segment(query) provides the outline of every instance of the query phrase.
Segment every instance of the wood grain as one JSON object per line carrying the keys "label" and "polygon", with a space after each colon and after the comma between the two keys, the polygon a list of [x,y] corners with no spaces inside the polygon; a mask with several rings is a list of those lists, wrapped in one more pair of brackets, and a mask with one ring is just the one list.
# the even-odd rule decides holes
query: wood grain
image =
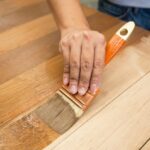
{"label": "wood grain", "polygon": [[[47,60],[59,54],[58,49],[59,36],[58,31],[56,32],[54,32],[43,37],[33,41],[21,47],[14,49],[8,53],[6,53],[2,55],[0,55],[0,69],[1,75],[0,82],[1,84],[24,72]],[[26,61],[27,60],[29,61]],[[25,67],[22,67],[23,66]]]}
{"label": "wood grain", "polygon": [[43,1],[44,0],[29,0],[31,1],[27,0],[4,0],[0,1],[0,9],[1,7],[0,12],[0,16],[4,16],[14,12],[18,10],[23,8],[24,7],[25,7],[36,4]]}
{"label": "wood grain", "polygon": [[0,134],[0,149],[4,149],[19,150],[40,150],[45,146],[50,143],[54,140],[59,136],[56,132],[52,130],[45,124],[34,114],[33,114],[22,118],[4,129]]}
{"label": "wood grain", "polygon": [[0,126],[4,125],[6,123],[25,111],[27,111],[33,107],[34,105],[39,104],[39,103],[49,99],[56,90],[57,89],[59,84],[60,84],[62,73],[63,65],[62,61],[62,57],[58,56],[57,56],[41,64],[36,67],[29,70],[18,76],[17,77],[10,80],[0,86],[0,98],[1,96],[0,103],[1,108],[0,111]]}
{"label": "wood grain", "polygon": [[150,136],[140,148],[139,150],[149,150],[150,148]]}
{"label": "wood grain", "polygon": [[[83,138],[83,144],[87,140],[90,148],[92,141],[90,142],[91,137],[98,138],[93,135],[98,135],[100,139],[106,139],[102,143],[102,149],[106,146],[111,146],[116,148],[122,142],[132,147],[134,144],[139,147],[143,145],[149,137],[149,131],[147,119],[149,114],[148,108],[149,104],[147,100],[144,99],[133,106],[135,99],[141,98],[142,94],[148,97],[149,80],[146,74],[150,71],[150,56],[149,52],[150,42],[149,32],[139,28],[137,28],[128,43],[109,65],[105,68],[103,76],[102,93],[96,98],[91,107],[75,126],[65,134],[55,141],[54,141],[59,135],[48,127],[34,112],[40,106],[46,103],[53,95],[61,83],[63,67],[63,59],[58,53],[59,33],[50,10],[48,8],[46,0],[4,0],[0,2],[0,149],[24,150],[39,150],[45,147],[53,141],[55,142],[48,148],[53,149],[63,145],[64,148],[67,144],[67,141],[74,140],[71,146],[77,146],[76,143],[79,139]],[[105,34],[107,41],[114,33],[123,23],[117,19],[89,8],[83,6],[83,9],[89,21],[91,28],[99,31]],[[92,127],[89,131],[95,127],[97,127],[97,121],[102,123],[98,132],[94,129],[94,134],[87,132],[88,138],[85,140],[84,133],[85,129]],[[114,121],[114,128],[107,128],[104,121],[110,122],[114,120],[105,117],[109,114],[115,119],[119,119],[119,121]],[[129,93],[139,88],[138,84],[142,84],[141,94],[133,96],[134,100],[129,101],[132,97]],[[133,129],[133,135],[126,141],[122,140],[125,136],[125,139]],[[136,108],[132,115],[132,119],[128,117],[131,112],[131,108]],[[140,134],[143,135],[136,141],[135,137]],[[99,134],[102,129],[108,132],[103,134]],[[126,114],[125,119],[118,114]],[[100,119],[96,120],[97,116],[102,116]],[[121,108],[127,109],[124,113]],[[129,102],[129,108],[127,108],[127,104],[128,100]],[[138,121],[139,117],[142,121],[140,123]],[[95,140],[95,146],[99,143]],[[118,130],[114,130],[120,125]],[[127,102],[125,100],[125,95],[127,98]],[[119,139],[116,141],[112,138]],[[145,129],[142,134],[143,127]],[[78,132],[79,136],[75,136]],[[139,123],[136,127],[137,122]]]}
{"label": "wood grain", "polygon": [[56,25],[53,19],[53,16],[50,14],[44,16],[42,17],[37,18],[39,19],[33,19],[35,20],[26,23],[22,25],[18,26],[15,27],[0,34],[0,55],[6,52],[14,49],[18,47],[20,47],[32,41],[42,37],[57,29]]}
{"label": "wood grain", "polygon": [[[43,3],[45,6],[46,2],[37,1],[38,3],[34,1],[28,3],[24,1],[25,2],[19,3],[21,2],[14,1],[14,5],[9,1],[5,1],[5,3],[1,2],[1,7],[5,5],[5,9],[9,9],[11,4],[12,9],[11,13],[7,14],[8,15],[3,15],[3,19],[7,21],[11,18],[10,22],[12,22],[13,17],[16,21],[18,16],[16,16],[18,12],[22,12],[19,18],[22,19],[14,23],[15,27],[11,28],[13,26],[6,26],[10,28],[4,32],[0,34],[1,39],[0,54],[1,52],[0,59],[0,64],[1,79],[0,83],[4,85],[0,86],[4,89],[5,86],[9,89],[5,82],[9,80],[8,84],[14,82],[14,85],[10,85],[10,89],[13,89],[14,86],[20,91],[17,87],[18,83],[24,88],[29,86],[26,82],[20,80],[20,75],[14,81],[15,76],[20,74],[26,71],[30,74],[27,78],[29,78],[36,69],[32,69],[37,65],[44,62],[44,64],[48,65],[46,61],[52,57],[58,55],[58,43],[59,39],[58,32],[55,33],[56,25],[51,14],[45,14],[45,15],[41,13],[37,14],[37,8],[41,8],[43,11]],[[36,14],[31,15],[33,18],[31,20],[26,20],[28,15],[24,13],[32,8],[34,8]],[[96,11],[90,9],[83,6],[85,13],[88,17],[96,12]],[[3,101],[3,99],[8,94],[4,93],[0,100]],[[20,98],[17,100],[15,95],[14,95],[16,100],[11,103],[17,102]],[[12,92],[8,92],[10,97],[11,93]],[[22,111],[18,111],[20,115]],[[26,70],[31,69],[31,72]],[[38,102],[35,98],[35,102],[38,103]],[[27,99],[25,96],[24,98],[26,101]],[[22,102],[22,104],[24,110],[24,105]],[[23,14],[24,18],[21,18]],[[28,106],[30,109],[30,103]],[[15,104],[14,106],[15,110],[16,108]],[[45,9],[47,10],[48,5]],[[34,18],[35,16],[38,18]],[[1,112],[4,110],[0,110]],[[47,85],[46,81],[45,82]],[[24,96],[26,95],[21,95]],[[6,106],[7,108],[7,103]]]}
{"label": "wood grain", "polygon": [[[6,123],[9,119],[9,117],[12,118],[12,116],[7,115],[5,114],[8,114],[7,110],[10,110],[15,113],[13,113],[13,114],[10,111],[10,115],[19,115],[17,113],[21,111],[22,112],[23,112],[28,109],[34,104],[38,103],[38,101],[36,98],[38,93],[35,92],[37,92],[35,87],[42,86],[48,89],[43,90],[45,91],[45,98],[48,93],[49,96],[57,89],[53,90],[52,87],[57,84],[58,81],[61,81],[62,71],[63,66],[62,59],[59,58],[63,58],[59,56],[49,60],[39,65],[34,68],[32,68],[24,73],[15,77],[7,82],[6,82],[0,86],[0,92],[1,98],[0,102],[2,102],[1,105],[6,110],[2,110],[1,116],[0,119],[0,123],[2,123],[2,124],[6,121]],[[6,101],[14,103],[13,107],[10,105],[6,106],[8,105],[5,106]],[[23,103],[29,103],[28,106],[24,107]],[[24,110],[14,110],[18,107]],[[19,105],[19,107],[17,101],[19,100],[20,101]],[[50,88],[53,91],[49,92]],[[55,70],[55,72],[53,68],[57,69]],[[12,89],[17,89],[13,91]],[[25,93],[23,94],[23,96],[21,92]],[[5,116],[8,118],[6,120]],[[8,107],[7,109],[5,107],[7,106]],[[35,78],[37,78],[36,80],[35,82]],[[12,108],[10,109],[8,109],[10,107]],[[53,82],[53,84],[50,83]],[[19,93],[18,94],[18,95],[15,94]],[[40,98],[41,97],[37,98],[40,99]],[[7,86],[7,91],[6,89]],[[33,98],[30,97],[32,96]],[[21,98],[21,102],[20,100]],[[21,106],[22,104],[22,108]]]}
{"label": "wood grain", "polygon": [[[67,138],[60,144],[53,148],[55,150],[70,150],[68,149],[74,150],[82,148],[82,150],[91,150],[89,149],[95,150],[99,149],[104,150],[108,149],[115,150],[135,150],[139,148],[145,141],[150,135],[150,109],[149,111],[150,103],[150,96],[149,92],[150,86],[150,72],[142,78],[142,79],[138,81],[126,91],[121,95],[116,98],[113,102],[104,109],[96,114],[93,118],[89,120],[75,132]],[[51,149],[50,147],[46,150]]]}
{"label": "wood grain", "polygon": [[33,4],[22,8],[9,14],[5,15],[0,17],[0,32],[3,32],[7,29],[9,29],[18,25],[22,24],[26,22],[28,22],[37,18],[45,15],[51,12],[50,11],[50,10],[46,2],[47,1],[41,1],[43,2],[35,3],[33,6]]}
{"label": "wood grain", "polygon": [[[149,45],[150,47],[148,40],[149,42],[150,37],[146,37],[142,38],[139,39],[134,38],[134,35],[133,35],[130,40],[132,41],[132,45],[130,46],[126,45],[126,47],[116,56],[114,60],[107,65],[104,71],[103,78],[102,92],[101,93],[95,100],[91,106],[81,119],[65,134],[62,136],[55,142],[50,145],[50,150],[52,147],[52,149],[58,146],[59,148],[60,143],[61,143],[65,142],[67,138],[70,139],[70,135],[76,133],[80,127],[86,125],[88,121],[89,120],[98,113],[102,111],[104,109],[108,107],[106,106],[111,104],[111,102],[115,101],[118,96],[122,94],[127,90],[139,80],[143,78],[150,70],[150,63],[149,58],[150,60],[150,54],[148,53]],[[135,35],[140,35],[141,30],[135,30]],[[144,29],[142,32],[145,37]],[[135,44],[133,43],[139,43],[137,44],[133,45]],[[135,41],[132,39],[133,37]],[[136,42],[136,40],[138,41],[140,42]],[[88,135],[88,137],[90,136],[92,135]],[[147,88],[147,86],[144,87]]]}

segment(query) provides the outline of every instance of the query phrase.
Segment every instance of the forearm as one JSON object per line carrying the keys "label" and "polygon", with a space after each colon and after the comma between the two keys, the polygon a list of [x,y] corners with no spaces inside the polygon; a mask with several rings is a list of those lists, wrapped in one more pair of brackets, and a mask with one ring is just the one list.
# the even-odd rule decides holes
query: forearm
{"label": "forearm", "polygon": [[79,29],[88,29],[89,27],[88,23],[84,14],[81,7],[80,2],[79,0],[47,0],[49,3],[51,7],[55,17],[55,19],[60,30],[61,31],[65,30],[66,29],[72,28]]}

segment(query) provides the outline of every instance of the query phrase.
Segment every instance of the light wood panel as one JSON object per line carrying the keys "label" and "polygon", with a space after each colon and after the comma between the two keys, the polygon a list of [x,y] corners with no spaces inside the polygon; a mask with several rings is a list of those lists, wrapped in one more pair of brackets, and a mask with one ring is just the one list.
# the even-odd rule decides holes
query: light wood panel
{"label": "light wood panel", "polygon": [[0,3],[0,9],[1,7],[0,12],[0,16],[4,16],[14,12],[15,11],[16,11],[23,8],[24,7],[25,7],[36,4],[43,1],[44,0],[1,0]]}
{"label": "light wood panel", "polygon": [[[39,17],[41,17],[48,14],[48,13],[52,13],[51,12],[48,5],[47,4],[46,0],[41,1],[40,3],[40,1],[34,4],[34,2],[32,5],[32,2],[29,6],[23,7],[20,9],[16,11],[10,13],[6,15],[0,17],[0,32],[4,32],[6,30],[16,26],[33,20]],[[84,6],[82,6],[83,8],[83,10],[86,16],[89,16],[95,14],[96,12],[95,10],[88,8]],[[5,7],[9,7],[8,5]],[[8,8],[5,9],[8,10]],[[1,1],[0,3],[1,5]]]}
{"label": "light wood panel", "polygon": [[[138,81],[125,92],[121,95],[116,98],[113,102],[104,109],[96,114],[93,118],[89,120],[75,132],[67,138],[60,144],[53,148],[55,150],[74,150],[78,149],[87,150],[98,150],[96,149],[104,150],[108,149],[115,150],[137,150],[147,139],[150,135],[150,109],[149,111],[150,105],[150,95],[149,91],[150,87],[150,72],[142,78],[142,79]],[[44,150],[52,149],[50,148],[48,148]]]}
{"label": "light wood panel", "polygon": [[[55,140],[50,147],[52,148],[58,145],[62,142],[67,138],[69,138],[70,134],[76,133],[76,130],[82,126],[86,125],[88,120],[91,118],[106,107],[120,95],[126,91],[129,87],[133,85],[147,73],[150,71],[150,53],[148,53],[149,47],[150,47],[150,43],[145,41],[149,41],[150,37],[149,36],[145,37],[145,35],[144,30],[140,31],[141,30],[136,30],[130,40],[132,44],[133,45],[126,45],[126,47],[120,52],[119,53],[111,63],[107,65],[104,71],[103,78],[102,93],[96,98],[91,106],[84,115],[76,124],[74,127],[61,137],[55,142]],[[136,35],[139,35],[139,38],[135,38]],[[110,32],[108,31],[108,33],[112,33]],[[137,43],[139,44],[134,44]]]}
{"label": "light wood panel", "polygon": [[[46,1],[44,0],[44,1],[36,3],[22,8],[9,14],[5,15],[0,17],[0,32],[4,32],[7,29],[9,29],[16,26],[17,25],[19,25],[32,20],[45,15],[51,12],[50,11],[50,10],[48,6]],[[33,2],[31,1],[26,1],[29,2]],[[6,10],[8,10],[7,7]],[[8,7],[11,5],[7,6]],[[1,5],[1,1],[0,3]]]}
{"label": "light wood panel", "polygon": [[150,138],[148,138],[145,142],[140,148],[139,150],[149,150],[150,148]]}

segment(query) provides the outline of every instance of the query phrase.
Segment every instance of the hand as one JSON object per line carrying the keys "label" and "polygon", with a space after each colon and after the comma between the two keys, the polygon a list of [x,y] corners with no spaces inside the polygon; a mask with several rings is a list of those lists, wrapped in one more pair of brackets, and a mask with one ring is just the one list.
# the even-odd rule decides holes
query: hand
{"label": "hand", "polygon": [[69,84],[70,93],[75,94],[78,92],[80,95],[84,95],[89,89],[92,93],[95,93],[97,89],[100,82],[100,78],[104,64],[105,56],[105,46],[106,44],[104,36],[100,33],[96,31],[88,30],[90,29],[82,30],[68,29],[61,34],[61,38],[59,46],[60,51],[63,55],[64,59],[64,68],[63,81],[64,85],[68,85]]}

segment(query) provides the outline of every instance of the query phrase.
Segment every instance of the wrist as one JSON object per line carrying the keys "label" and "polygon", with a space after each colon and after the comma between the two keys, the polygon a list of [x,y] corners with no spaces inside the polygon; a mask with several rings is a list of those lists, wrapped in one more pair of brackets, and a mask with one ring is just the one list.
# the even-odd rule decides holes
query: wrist
{"label": "wrist", "polygon": [[87,25],[82,26],[84,25],[80,26],[75,26],[61,27],[60,30],[61,36],[65,35],[73,31],[77,31],[78,29],[78,31],[83,30],[90,30],[90,27]]}

